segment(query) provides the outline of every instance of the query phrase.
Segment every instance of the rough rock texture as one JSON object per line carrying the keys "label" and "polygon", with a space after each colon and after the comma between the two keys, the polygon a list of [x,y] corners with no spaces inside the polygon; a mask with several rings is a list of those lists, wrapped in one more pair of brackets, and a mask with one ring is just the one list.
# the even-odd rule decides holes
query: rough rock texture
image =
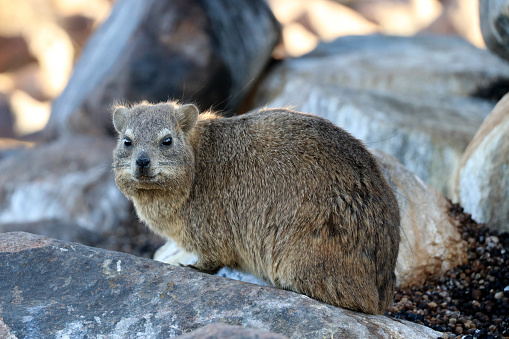
{"label": "rough rock texture", "polygon": [[465,96],[473,92],[489,92],[488,87],[497,85],[500,79],[509,79],[509,67],[496,57],[457,39],[438,37],[400,37],[369,36],[341,38],[330,44],[323,44],[314,52],[307,56],[283,62],[271,72],[261,85],[255,99],[255,106],[290,106],[297,110],[322,116],[347,130],[368,144],[396,157],[409,169],[446,196],[450,197],[451,179],[464,150],[479,127],[494,105],[491,101]]}
{"label": "rough rock texture", "polygon": [[27,149],[4,159],[0,163],[0,224],[31,223],[55,219],[77,225],[83,228],[100,232],[110,231],[128,217],[129,203],[115,186],[111,169],[111,153],[114,146],[113,140],[82,136],[65,139],[31,149]]}
{"label": "rough rock texture", "polygon": [[464,153],[457,171],[454,183],[454,200],[460,203],[472,216],[476,221],[485,223],[495,229],[502,231],[509,231],[509,93],[500,101],[483,123]]}
{"label": "rough rock texture", "polygon": [[219,324],[214,324],[208,325],[196,330],[178,337],[180,339],[284,339],[288,337],[276,333],[258,330],[250,329],[239,326],[235,326],[218,323]]}
{"label": "rough rock texture", "polygon": [[479,10],[482,36],[488,48],[505,60],[509,61],[509,0],[491,0],[489,1],[479,1]]}
{"label": "rough rock texture", "polygon": [[188,268],[177,267],[133,256],[50,239],[25,233],[6,233],[0,235],[0,326],[4,336],[29,337],[97,337],[101,335],[116,338],[130,336],[148,338],[175,337],[211,323],[221,322],[251,328],[268,330],[294,338],[340,337],[345,338],[435,338],[442,334],[426,327],[381,316],[366,315],[333,307],[292,292],[249,284],[200,273]]}
{"label": "rough rock texture", "polygon": [[121,0],[116,2],[110,17],[94,34],[87,45],[64,92],[54,103],[49,124],[46,132],[50,135],[76,132],[108,133],[111,127],[109,112],[113,101],[133,101],[148,100],[154,102],[165,101],[169,98],[195,102],[203,109],[208,109],[212,106],[219,109],[234,109],[246,93],[269,59],[273,49],[279,38],[279,26],[264,0],[237,0],[215,1],[189,0],[166,1],[152,0]]}
{"label": "rough rock texture", "polygon": [[[316,81],[320,79],[323,83],[349,86],[353,88],[376,89],[389,92],[406,93],[414,93],[426,100],[431,95],[479,96],[483,93],[487,95],[491,90],[503,84],[507,90],[509,79],[509,65],[488,51],[474,47],[460,38],[434,35],[423,35],[410,37],[375,35],[342,37],[330,43],[322,43],[313,52],[300,58],[285,61],[269,77],[271,82],[287,83],[294,79],[303,77],[308,81]],[[278,93],[269,94],[268,101],[275,97]],[[272,87],[265,90],[270,93]],[[297,94],[294,101],[300,98]]]}
{"label": "rough rock texture", "polygon": [[458,230],[457,223],[449,214],[450,202],[434,189],[426,184],[418,177],[407,169],[393,157],[375,149],[370,150],[376,157],[384,174],[395,191],[401,213],[401,240],[396,268],[396,274],[398,278],[398,284],[400,288],[415,286],[422,284],[425,280],[436,279],[442,276],[450,269],[467,262],[467,243],[461,239],[461,234]]}
{"label": "rough rock texture", "polygon": [[[399,288],[403,288],[422,284],[427,279],[437,279],[450,269],[467,262],[467,244],[462,239],[457,227],[457,223],[449,214],[450,203],[439,193],[407,169],[396,159],[376,149],[371,149],[381,166],[383,172],[391,186],[395,190],[401,212],[401,240],[396,270]],[[196,262],[197,256],[178,247],[173,241],[169,240],[165,245],[156,251],[154,259],[163,262],[175,265],[184,264],[192,264]],[[229,278],[267,286],[268,284],[250,274],[224,268],[216,275]]]}

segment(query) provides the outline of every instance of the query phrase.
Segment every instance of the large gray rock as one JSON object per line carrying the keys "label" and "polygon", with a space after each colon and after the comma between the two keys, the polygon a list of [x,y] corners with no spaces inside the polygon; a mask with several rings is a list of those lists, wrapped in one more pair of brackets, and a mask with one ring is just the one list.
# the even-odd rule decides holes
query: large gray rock
{"label": "large gray rock", "polygon": [[66,88],[54,104],[46,133],[52,135],[79,132],[108,133],[111,127],[110,108],[114,102],[133,102],[143,100],[154,102],[165,101],[169,98],[195,102],[203,109],[215,108],[230,110],[236,108],[270,58],[273,48],[279,40],[280,27],[264,0],[235,0],[213,1],[187,0],[166,1],[154,0],[120,0],[115,3],[111,16],[91,37]]}
{"label": "large gray rock", "polygon": [[[509,81],[509,65],[488,51],[477,48],[458,37],[423,35],[409,37],[377,35],[342,37],[330,43],[322,43],[312,52],[302,57],[284,61],[269,77],[269,81],[283,84],[299,78],[314,82],[320,81],[325,84],[343,85],[354,88],[376,89],[381,91],[416,94],[426,100],[431,100],[430,95],[446,95],[475,96],[481,93],[488,93],[491,89]],[[277,97],[277,92],[272,94],[272,98]],[[267,99],[271,100],[269,92]]]}
{"label": "large gray rock", "polygon": [[397,158],[410,170],[445,195],[449,197],[452,184],[451,179],[464,150],[479,127],[494,105],[491,101],[466,96],[475,92],[486,92],[488,87],[496,85],[502,79],[509,79],[509,66],[488,52],[476,48],[458,39],[439,37],[389,37],[377,35],[373,36],[341,38],[330,44],[322,44],[311,54],[297,59],[284,61],[269,74],[259,88],[254,106],[290,106],[297,110],[312,113],[326,118],[369,144]]}
{"label": "large gray rock", "polygon": [[211,323],[221,322],[256,329],[262,329],[285,335],[291,338],[310,338],[331,337],[354,338],[437,338],[440,333],[423,326],[382,316],[367,315],[341,309],[315,301],[306,296],[283,290],[249,284],[200,273],[188,268],[177,267],[125,254],[98,249],[72,243],[67,243],[25,233],[4,233],[0,238],[0,332],[5,337],[67,337],[76,338],[104,336],[110,338],[138,337],[149,338],[175,337]]}
{"label": "large gray rock", "polygon": [[111,139],[80,136],[66,138],[44,145],[21,151],[15,155],[3,159],[0,163],[0,224],[25,224],[57,219],[64,224],[72,224],[91,231],[102,232],[109,232],[128,218],[130,206],[128,201],[115,186],[111,169],[111,153],[115,143]]}
{"label": "large gray rock", "polygon": [[479,1],[479,8],[481,31],[484,41],[489,49],[507,61],[509,61],[509,0],[488,0],[486,1]]}
{"label": "large gray rock", "polygon": [[483,123],[464,153],[455,176],[453,195],[454,200],[462,205],[467,213],[471,213],[475,221],[486,223],[489,227],[503,231],[509,231],[509,94],[507,94],[497,105]]}

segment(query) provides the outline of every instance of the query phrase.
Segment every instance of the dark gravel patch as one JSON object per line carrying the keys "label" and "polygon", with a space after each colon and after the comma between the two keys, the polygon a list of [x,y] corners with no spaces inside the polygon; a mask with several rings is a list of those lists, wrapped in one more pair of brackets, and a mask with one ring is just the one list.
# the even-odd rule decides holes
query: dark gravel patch
{"label": "dark gravel patch", "polygon": [[145,225],[137,219],[133,211],[133,214],[125,225],[123,225],[106,234],[98,241],[87,245],[119,252],[127,253],[141,257],[152,258],[156,250],[160,247],[164,245],[165,241],[164,239],[156,235]]}
{"label": "dark gravel patch", "polygon": [[459,228],[464,240],[468,242],[468,263],[448,271],[445,276],[435,281],[427,281],[421,286],[416,286],[408,290],[398,289],[395,293],[394,304],[387,314],[392,317],[412,321],[446,333],[446,337],[471,339],[475,338],[484,339],[505,338],[509,336],[509,233],[489,229],[486,225],[477,223],[457,204],[453,204],[449,213],[459,221]]}

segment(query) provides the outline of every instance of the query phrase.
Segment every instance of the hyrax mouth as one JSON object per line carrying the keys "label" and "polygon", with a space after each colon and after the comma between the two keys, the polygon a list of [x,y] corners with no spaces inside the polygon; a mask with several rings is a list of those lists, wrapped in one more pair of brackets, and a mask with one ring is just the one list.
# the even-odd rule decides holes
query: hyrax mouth
{"label": "hyrax mouth", "polygon": [[159,175],[151,168],[141,169],[136,167],[132,173],[132,177],[135,181],[144,182],[148,182],[156,180],[154,179]]}

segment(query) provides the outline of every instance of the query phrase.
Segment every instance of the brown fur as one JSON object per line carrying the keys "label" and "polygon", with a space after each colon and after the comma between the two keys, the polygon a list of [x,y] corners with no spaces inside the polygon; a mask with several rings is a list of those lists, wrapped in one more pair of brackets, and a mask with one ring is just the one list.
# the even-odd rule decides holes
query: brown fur
{"label": "brown fur", "polygon": [[[399,246],[399,208],[392,190],[383,177],[375,159],[358,140],[325,119],[284,109],[269,109],[231,118],[222,118],[210,113],[199,115],[195,106],[169,102],[155,105],[144,103],[128,108],[117,108],[114,114],[114,124],[120,136],[118,146],[114,153],[115,176],[118,187],[134,204],[139,217],[156,233],[174,240],[183,248],[198,255],[199,259],[194,268],[207,273],[214,273],[225,266],[251,273],[278,287],[293,290],[333,305],[374,314],[383,313],[392,302],[395,279],[394,271]],[[141,170],[135,161],[141,158],[150,159],[150,165]],[[172,137],[171,145],[163,146],[162,141],[167,135]],[[124,146],[124,136],[130,137],[131,146]]]}

